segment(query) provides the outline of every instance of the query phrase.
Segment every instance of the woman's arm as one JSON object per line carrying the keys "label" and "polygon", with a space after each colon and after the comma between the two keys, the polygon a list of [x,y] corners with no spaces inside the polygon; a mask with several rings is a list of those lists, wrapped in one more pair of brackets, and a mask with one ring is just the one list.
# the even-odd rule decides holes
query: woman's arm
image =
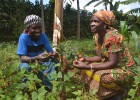
{"label": "woman's arm", "polygon": [[31,57],[25,56],[21,55],[23,56],[20,56],[20,61],[23,62],[30,63],[28,62],[33,62],[37,59],[35,57]]}
{"label": "woman's arm", "polygon": [[25,55],[20,56],[21,63],[22,62],[27,62],[25,63],[34,62],[35,60],[40,61],[47,61],[48,59],[47,58],[51,56],[54,56],[52,52],[47,53],[43,52],[45,53],[42,53],[36,56],[32,57],[24,56]]}
{"label": "woman's arm", "polygon": [[96,51],[96,55],[98,56],[90,57],[85,57],[85,61],[92,63],[93,62],[101,62],[102,58],[100,53],[97,49]]}
{"label": "woman's arm", "polygon": [[82,62],[78,61],[74,61],[73,64],[76,68],[81,69],[91,70],[89,69],[97,70],[101,70],[113,68],[117,67],[118,65],[117,66],[119,59],[119,52],[115,52],[117,53],[109,53],[109,61],[105,62],[101,64],[92,64],[88,65]]}
{"label": "woman's arm", "polygon": [[102,58],[100,53],[97,49],[96,51],[96,55],[98,56],[91,57],[87,57],[79,56],[79,59],[77,60],[81,61],[90,62],[88,63],[97,62],[101,62]]}
{"label": "woman's arm", "polygon": [[30,63],[36,61],[34,60],[41,61],[42,59],[42,57],[38,55],[39,56],[32,57],[24,56],[20,56],[21,63],[22,62]]}
{"label": "woman's arm", "polygon": [[107,69],[114,68],[118,66],[119,58],[119,52],[115,52],[113,53],[108,53],[109,57],[109,61],[105,62],[101,64],[96,65],[92,65],[94,70],[102,70]]}

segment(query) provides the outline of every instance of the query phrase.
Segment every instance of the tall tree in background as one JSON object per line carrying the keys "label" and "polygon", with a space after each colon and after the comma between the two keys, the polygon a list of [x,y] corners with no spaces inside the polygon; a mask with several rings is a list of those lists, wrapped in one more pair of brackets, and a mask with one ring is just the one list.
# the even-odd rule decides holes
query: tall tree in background
{"label": "tall tree in background", "polygon": [[43,0],[40,0],[41,8],[41,12],[42,24],[42,32],[45,32],[45,28],[44,15],[44,9]]}
{"label": "tall tree in background", "polygon": [[93,6],[95,7],[103,3],[105,7],[106,11],[107,9],[108,2],[113,2],[113,0],[91,0],[91,1],[87,3],[84,7],[88,6],[93,3],[96,2],[98,2]]}
{"label": "tall tree in background", "polygon": [[116,1],[113,5],[113,2],[111,1],[108,2],[110,6],[110,11],[112,11],[117,12],[120,4],[120,1]]}
{"label": "tall tree in background", "polygon": [[79,0],[77,0],[77,38],[80,39],[80,9]]}
{"label": "tall tree in background", "polygon": [[[77,39],[80,39],[81,35],[80,37],[80,9],[79,0],[77,0]],[[72,2],[76,1],[74,0],[70,0],[69,1],[72,6]],[[69,0],[67,0],[63,1],[65,2]]]}
{"label": "tall tree in background", "polygon": [[[126,1],[123,1],[120,3],[126,5],[134,3],[139,3],[140,5],[140,0],[124,0]],[[140,7],[132,9],[125,13],[140,13]]]}

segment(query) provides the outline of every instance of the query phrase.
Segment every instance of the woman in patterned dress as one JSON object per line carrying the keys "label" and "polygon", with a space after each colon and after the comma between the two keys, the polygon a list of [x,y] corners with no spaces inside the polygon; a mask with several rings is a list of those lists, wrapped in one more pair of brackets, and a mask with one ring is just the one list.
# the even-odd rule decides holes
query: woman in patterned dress
{"label": "woman in patterned dress", "polygon": [[73,65],[77,68],[81,70],[82,70],[82,75],[85,83],[89,85],[89,89],[93,90],[97,90],[97,96],[99,100],[122,100],[123,98],[124,91],[126,90],[129,84],[129,81],[132,82],[133,72],[132,74],[133,67],[135,64],[135,63],[127,48],[126,49],[123,43],[123,37],[117,30],[112,27],[111,27],[115,19],[115,15],[110,11],[102,10],[104,11],[99,11],[93,14],[91,18],[91,24],[90,22],[91,30],[94,34],[95,33],[93,38],[95,42],[96,51],[96,55],[98,56],[91,57],[87,57],[81,56],[80,55],[78,60],[73,62]]}

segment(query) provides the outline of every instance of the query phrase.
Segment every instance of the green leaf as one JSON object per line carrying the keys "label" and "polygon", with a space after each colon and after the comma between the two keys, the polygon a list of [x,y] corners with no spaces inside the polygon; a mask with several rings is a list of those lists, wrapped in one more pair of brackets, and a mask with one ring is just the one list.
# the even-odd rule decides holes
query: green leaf
{"label": "green leaf", "polygon": [[60,78],[62,78],[62,73],[60,72],[59,71],[57,77]]}
{"label": "green leaf", "polygon": [[38,93],[40,93],[44,95],[46,92],[45,88],[44,87],[43,85],[42,87],[38,89]]}
{"label": "green leaf", "polygon": [[55,71],[51,73],[51,78],[55,80],[57,80],[57,75],[59,75],[55,72],[57,71]]}
{"label": "green leaf", "polygon": [[32,100],[37,100],[38,98],[38,93],[34,91],[33,93],[32,91]]}
{"label": "green leaf", "polygon": [[73,72],[69,72],[67,73],[69,77],[72,77],[76,74]]}
{"label": "green leaf", "polygon": [[21,83],[18,87],[21,89],[25,89],[26,87],[26,83]]}
{"label": "green leaf", "polygon": [[37,68],[34,64],[29,64],[29,65],[32,69]]}
{"label": "green leaf", "polygon": [[120,33],[124,35],[126,30],[126,21],[120,21]]}
{"label": "green leaf", "polygon": [[35,87],[35,83],[28,81],[27,80],[26,84],[30,91],[35,90],[36,86]]}
{"label": "green leaf", "polygon": [[136,89],[130,89],[130,92],[129,90],[128,95],[132,97],[133,98],[134,98],[136,91]]}
{"label": "green leaf", "polygon": [[140,100],[140,96],[136,99],[139,100]]}
{"label": "green leaf", "polygon": [[78,96],[80,96],[82,93],[82,91],[80,90],[73,92],[72,93]]}
{"label": "green leaf", "polygon": [[2,94],[4,92],[1,88],[0,90],[0,94]]}
{"label": "green leaf", "polygon": [[45,97],[41,92],[38,96],[38,100],[45,100]]}
{"label": "green leaf", "polygon": [[137,22],[136,23],[140,24],[140,15],[137,19]]}
{"label": "green leaf", "polygon": [[134,40],[135,46],[137,49],[139,45],[139,43],[138,36],[136,32],[135,31],[131,31],[132,36]]}
{"label": "green leaf", "polygon": [[55,3],[55,0],[50,0],[51,3]]}
{"label": "green leaf", "polygon": [[69,76],[65,75],[64,76],[64,81],[67,81],[71,78]]}
{"label": "green leaf", "polygon": [[45,89],[43,85],[42,87],[38,89],[38,94],[39,92],[38,99],[39,100],[44,100],[45,95],[47,91]]}
{"label": "green leaf", "polygon": [[124,36],[125,36],[128,43],[129,43],[130,37],[130,31],[128,30],[128,26],[126,25],[126,21],[120,21],[120,33]]}
{"label": "green leaf", "polygon": [[135,62],[139,65],[140,65],[140,58],[136,57],[134,57]]}
{"label": "green leaf", "polygon": [[24,98],[22,94],[20,93],[18,93],[15,98],[15,100],[22,100]]}
{"label": "green leaf", "polygon": [[138,72],[140,72],[140,66],[136,66]]}
{"label": "green leaf", "polygon": [[60,63],[58,63],[53,66],[55,67],[59,67],[60,65]]}
{"label": "green leaf", "polygon": [[5,96],[7,95],[2,95],[1,93],[0,97],[3,98],[7,97]]}
{"label": "green leaf", "polygon": [[76,97],[76,100],[81,100],[80,97]]}
{"label": "green leaf", "polygon": [[135,83],[138,84],[140,83],[140,77],[138,76],[133,77],[135,78]]}

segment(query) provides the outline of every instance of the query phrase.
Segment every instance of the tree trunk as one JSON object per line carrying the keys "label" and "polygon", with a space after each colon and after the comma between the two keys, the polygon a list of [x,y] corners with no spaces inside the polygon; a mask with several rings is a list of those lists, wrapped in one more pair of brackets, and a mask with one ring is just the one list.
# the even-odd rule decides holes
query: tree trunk
{"label": "tree trunk", "polygon": [[80,39],[80,9],[79,0],[77,0],[77,39]]}
{"label": "tree trunk", "polygon": [[53,45],[56,47],[60,41],[63,41],[63,36],[64,38],[63,33],[63,0],[55,0],[55,7],[54,11],[55,9],[54,14],[54,22],[53,37]]}
{"label": "tree trunk", "polygon": [[105,10],[107,10],[107,3],[105,3]]}
{"label": "tree trunk", "polygon": [[45,28],[44,15],[44,11],[43,0],[40,0],[41,8],[41,12],[42,24],[42,32],[45,32]]}
{"label": "tree trunk", "polygon": [[[53,43],[54,49],[53,47],[54,51],[57,51],[57,47],[59,43],[63,41],[63,36],[64,38],[63,33],[63,0],[55,0],[55,5],[54,18],[54,22],[53,37]],[[60,67],[61,65],[60,69],[62,74],[62,81],[64,81],[64,70],[66,65],[67,65],[65,56],[60,52],[62,51],[60,51],[59,55]],[[66,100],[66,95],[64,87],[65,88],[64,86],[63,86],[61,91],[59,92],[60,100]]]}

